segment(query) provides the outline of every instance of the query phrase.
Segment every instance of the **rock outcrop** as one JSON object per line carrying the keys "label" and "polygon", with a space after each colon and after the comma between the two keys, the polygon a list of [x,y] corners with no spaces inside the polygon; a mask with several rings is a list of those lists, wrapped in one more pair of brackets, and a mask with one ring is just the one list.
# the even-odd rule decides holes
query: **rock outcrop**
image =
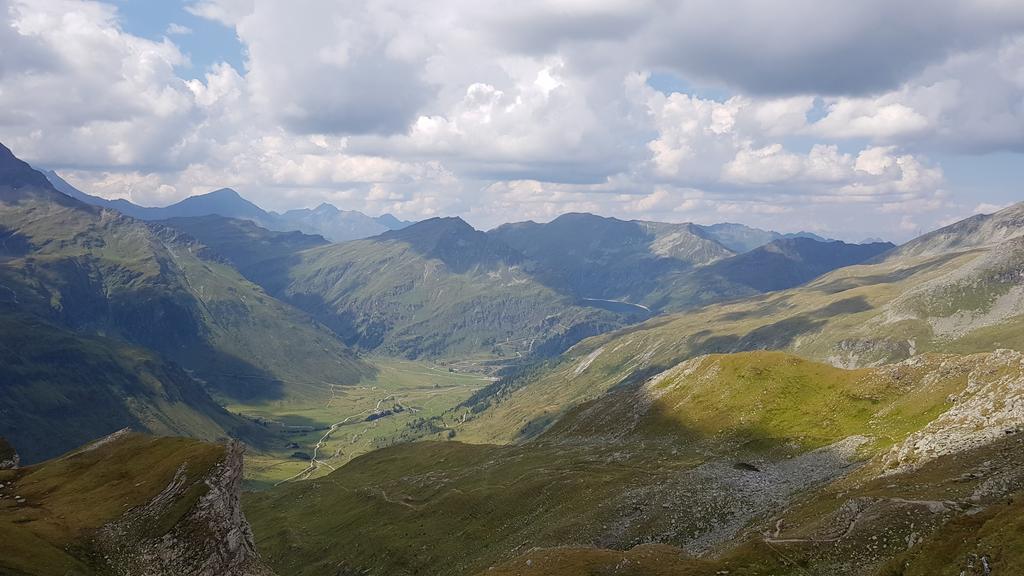
{"label": "rock outcrop", "polygon": [[[882,461],[887,473],[906,472],[940,456],[970,450],[1024,430],[1024,353],[1002,349],[991,353],[972,356],[964,360],[954,360],[952,369],[967,370],[965,387],[961,392],[950,397],[951,407],[922,429],[912,434],[884,455]],[[912,366],[921,359],[915,358],[902,364]]]}
{"label": "rock outcrop", "polygon": [[0,437],[0,470],[13,469],[18,467],[20,463],[20,459],[19,456],[12,446],[2,437]]}
{"label": "rock outcrop", "polygon": [[97,547],[103,555],[112,573],[123,576],[156,576],[187,574],[197,576],[272,576],[272,572],[261,563],[255,548],[251,529],[242,512],[240,504],[243,446],[235,440],[226,445],[224,457],[201,480],[189,482],[183,464],[174,478],[162,492],[144,505],[131,510],[102,529],[97,537]]}

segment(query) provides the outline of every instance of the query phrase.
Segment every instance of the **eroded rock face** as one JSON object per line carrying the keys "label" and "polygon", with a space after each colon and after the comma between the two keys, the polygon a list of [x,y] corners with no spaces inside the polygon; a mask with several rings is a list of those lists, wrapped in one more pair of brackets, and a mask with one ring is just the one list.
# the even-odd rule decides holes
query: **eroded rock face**
{"label": "eroded rock face", "polygon": [[11,469],[17,468],[20,463],[20,457],[14,449],[4,438],[0,437],[0,470]]}
{"label": "eroded rock face", "polygon": [[[114,574],[126,576],[158,576],[187,574],[197,576],[272,576],[272,572],[261,563],[256,552],[250,527],[241,510],[240,498],[243,446],[234,440],[227,445],[224,458],[200,481],[189,482],[182,467],[169,485],[148,503],[130,511],[116,521],[104,527],[97,538],[97,546]],[[195,500],[185,515],[179,516],[181,507]]]}
{"label": "eroded rock face", "polygon": [[989,354],[972,356],[968,365],[967,384],[963,391],[949,398],[952,407],[923,428],[892,448],[883,458],[883,464],[888,473],[906,472],[940,456],[969,450],[992,442],[1001,437],[1024,431],[1024,353],[1008,350],[998,350]]}

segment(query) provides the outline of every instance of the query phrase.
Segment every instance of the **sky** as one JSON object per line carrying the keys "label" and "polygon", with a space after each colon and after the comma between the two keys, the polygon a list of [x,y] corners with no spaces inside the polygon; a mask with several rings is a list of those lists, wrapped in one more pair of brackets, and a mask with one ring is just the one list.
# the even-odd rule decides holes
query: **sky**
{"label": "sky", "polygon": [[458,215],[482,230],[510,220],[547,221],[562,213],[586,211],[626,219],[708,223],[728,221],[784,231],[806,230],[850,241],[874,236],[901,242],[930,229],[1024,199],[1024,2],[1017,0],[593,0],[520,0],[516,2],[369,0],[160,0],[0,0],[0,141],[37,167],[54,169],[85,192],[159,206],[226,186],[270,210],[312,207],[324,202],[374,215],[389,212],[405,219]]}

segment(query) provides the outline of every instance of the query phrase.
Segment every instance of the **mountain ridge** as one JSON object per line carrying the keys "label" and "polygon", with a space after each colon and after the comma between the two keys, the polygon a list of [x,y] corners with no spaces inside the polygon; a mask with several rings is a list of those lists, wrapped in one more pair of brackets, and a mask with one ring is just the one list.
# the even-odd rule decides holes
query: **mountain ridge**
{"label": "mountain ridge", "polygon": [[217,216],[250,220],[266,228],[281,232],[300,231],[305,233],[322,235],[333,241],[342,241],[366,237],[406,226],[409,222],[402,221],[389,214],[373,217],[351,210],[342,210],[326,202],[314,209],[294,209],[281,213],[264,210],[231,188],[222,188],[205,193],[189,197],[164,207],[151,207],[139,206],[125,199],[109,200],[88,194],[77,189],[50,169],[44,173],[49,182],[62,193],[90,205],[116,210],[126,215],[147,221],[186,217]]}
{"label": "mountain ridge", "polygon": [[[330,331],[299,310],[273,298],[193,238],[161,224],[143,222],[113,210],[87,205],[67,196],[37,176],[28,187],[0,181],[0,306],[3,312],[27,315],[58,330],[37,340],[59,342],[68,332],[76,336],[63,348],[83,365],[83,376],[96,377],[96,372],[85,369],[92,363],[110,366],[131,365],[121,359],[138,357],[138,352],[114,352],[94,340],[98,337],[145,349],[167,362],[191,370],[195,376],[179,379],[185,387],[195,377],[215,396],[235,398],[327,398],[335,385],[349,385],[376,372],[373,367],[352,353]],[[109,418],[96,418],[105,425],[129,421],[150,409],[155,431],[176,430],[160,403],[166,397],[192,397],[198,410],[183,418],[184,430],[205,431],[228,430],[241,425],[237,422],[214,423],[224,415],[208,397],[157,390],[149,395],[127,394],[124,390],[154,388],[143,382],[162,378],[140,368],[137,378],[122,378],[103,395]],[[53,373],[36,374],[12,374],[11,393],[35,394]],[[0,160],[21,173],[7,172],[12,181],[21,182],[34,172],[28,165],[9,158]],[[19,409],[66,404],[66,400],[42,395]],[[43,418],[31,426],[37,432],[61,412],[42,410]],[[67,448],[73,438],[63,438],[48,450]],[[63,377],[86,387],[97,382]],[[139,405],[125,412],[124,397]],[[54,394],[78,393],[56,387]],[[234,197],[232,192],[220,192],[219,197]],[[6,400],[25,403],[25,396]]]}

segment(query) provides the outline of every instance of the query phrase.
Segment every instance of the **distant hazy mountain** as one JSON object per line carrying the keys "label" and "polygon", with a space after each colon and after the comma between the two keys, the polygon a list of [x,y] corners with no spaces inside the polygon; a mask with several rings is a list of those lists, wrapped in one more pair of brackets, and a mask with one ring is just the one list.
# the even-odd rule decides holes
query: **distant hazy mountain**
{"label": "distant hazy mountain", "polygon": [[252,221],[267,229],[284,232],[293,231],[319,235],[333,242],[364,238],[407,226],[410,222],[402,221],[389,214],[373,218],[357,211],[344,211],[325,203],[314,209],[302,209],[290,210],[282,214],[266,211],[244,198],[233,189],[224,188],[200,195],[192,196],[174,204],[164,207],[142,207],[125,200],[108,200],[85,193],[77,189],[51,170],[44,173],[55,188],[65,194],[88,204],[116,210],[126,215],[145,220],[161,220],[215,215]]}
{"label": "distant hazy mountain", "polygon": [[[646,306],[655,311],[673,311],[767,291],[790,288],[836,268],[861,262],[892,248],[892,244],[853,245],[825,240],[810,234],[785,235],[732,224],[709,226],[620,220],[587,214],[565,214],[546,224],[527,222],[503,225],[488,233],[522,252],[531,262],[528,268],[534,276],[546,284],[581,298],[620,300]],[[755,248],[748,248],[762,241],[768,242]],[[737,251],[722,244],[723,239]]]}
{"label": "distant hazy mountain", "polygon": [[324,203],[314,209],[302,209],[290,210],[281,214],[272,213],[268,222],[272,229],[283,230],[287,229],[300,230],[306,233],[318,234],[333,242],[339,242],[370,237],[392,230],[400,229],[410,224],[410,222],[402,221],[389,214],[377,217],[368,216],[360,212],[341,210],[330,204]]}
{"label": "distant hazy mountain", "polygon": [[694,225],[706,235],[736,253],[743,253],[764,245],[776,240],[788,238],[807,238],[821,242],[827,242],[831,240],[809,232],[786,233],[786,234],[754,228],[745,225],[734,223],[721,223],[708,226]]}
{"label": "distant hazy mountain", "polygon": [[894,248],[893,244],[885,242],[866,244],[850,244],[839,241],[820,241],[805,237],[788,237],[774,241],[734,257],[716,262],[701,270],[702,277],[714,275],[751,288],[759,292],[766,292],[785,289],[800,285],[831,270],[864,262]]}
{"label": "distant hazy mountain", "polygon": [[573,213],[560,216],[548,223],[523,222],[503,225],[487,233],[521,252],[535,264],[531,269],[539,280],[560,290],[569,292],[581,298],[622,299],[640,303],[666,276],[733,255],[730,250],[700,234],[693,225],[627,221],[588,214]]}

